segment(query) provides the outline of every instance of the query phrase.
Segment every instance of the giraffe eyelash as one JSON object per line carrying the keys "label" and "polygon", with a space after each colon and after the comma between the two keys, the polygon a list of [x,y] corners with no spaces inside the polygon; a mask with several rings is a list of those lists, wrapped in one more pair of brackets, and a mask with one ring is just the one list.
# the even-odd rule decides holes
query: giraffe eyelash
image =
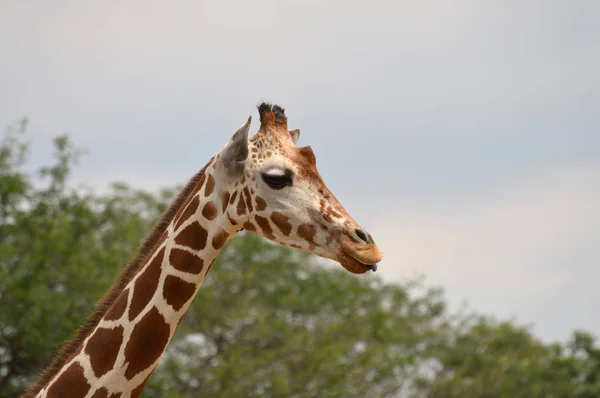
{"label": "giraffe eyelash", "polygon": [[263,173],[262,176],[263,180],[270,188],[278,190],[293,185],[293,176],[290,170],[286,170],[283,175],[279,174],[271,174]]}

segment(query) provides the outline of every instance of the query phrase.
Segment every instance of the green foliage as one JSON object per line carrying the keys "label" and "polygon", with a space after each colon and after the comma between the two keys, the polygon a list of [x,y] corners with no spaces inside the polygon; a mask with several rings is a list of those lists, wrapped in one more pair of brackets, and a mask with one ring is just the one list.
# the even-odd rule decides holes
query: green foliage
{"label": "green foliage", "polygon": [[[434,377],[419,381],[424,387],[422,391],[429,397],[573,397],[599,397],[597,380],[585,380],[586,375],[598,374],[597,359],[591,358],[588,354],[580,355],[573,351],[566,355],[564,348],[559,345],[545,345],[539,341],[525,328],[518,327],[508,322],[496,323],[482,317],[477,317],[459,332],[453,331],[454,336],[440,347],[436,357],[439,362]],[[587,391],[595,391],[590,396]],[[589,350],[593,346],[590,340]]]}
{"label": "green foliage", "polygon": [[[373,275],[354,276],[341,269],[326,267],[313,257],[302,252],[269,243],[255,235],[244,233],[229,243],[213,267],[145,391],[145,397],[399,397],[549,397],[591,398],[600,396],[600,350],[591,334],[576,331],[566,344],[544,344],[527,329],[510,322],[496,322],[487,317],[468,314],[448,315],[442,292],[415,280],[401,285],[387,284]],[[157,195],[131,189],[123,184],[113,184],[108,194],[100,195],[85,187],[71,188],[67,181],[81,150],[75,149],[66,135],[56,138],[53,162],[34,174],[26,171],[28,147],[23,140],[26,121],[5,132],[0,143],[0,398],[16,397],[49,362],[64,340],[70,338],[116,277],[154,221],[164,209],[174,191],[166,190]]]}

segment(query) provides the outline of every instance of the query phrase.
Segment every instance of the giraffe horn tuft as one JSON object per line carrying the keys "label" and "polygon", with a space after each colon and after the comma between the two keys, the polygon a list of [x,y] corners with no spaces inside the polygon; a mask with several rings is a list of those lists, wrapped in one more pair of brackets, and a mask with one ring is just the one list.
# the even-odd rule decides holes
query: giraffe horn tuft
{"label": "giraffe horn tuft", "polygon": [[260,118],[261,125],[260,129],[264,131],[264,130],[285,128],[287,131],[287,118],[285,114],[285,109],[278,105],[274,105],[268,102],[262,102],[258,107]]}

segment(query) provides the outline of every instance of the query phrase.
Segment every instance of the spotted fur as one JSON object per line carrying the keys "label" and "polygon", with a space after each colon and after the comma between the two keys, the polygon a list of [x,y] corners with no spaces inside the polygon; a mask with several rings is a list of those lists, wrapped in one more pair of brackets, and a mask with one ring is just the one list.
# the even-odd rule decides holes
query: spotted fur
{"label": "spotted fur", "polygon": [[[381,257],[376,246],[368,242],[357,242],[356,223],[326,187],[316,169],[316,159],[311,147],[296,148],[299,130],[288,131],[285,110],[277,105],[263,103],[258,107],[261,123],[258,133],[248,141],[247,136],[250,120],[236,132],[229,144],[206,165],[184,188],[145,240],[137,257],[126,268],[115,285],[71,343],[66,344],[59,355],[23,397],[56,398],[61,397],[104,398],[138,398],[186,311],[219,253],[230,238],[242,229],[258,233],[271,240],[338,260],[351,272],[365,272],[367,261],[378,261]],[[261,175],[271,167],[294,176],[294,185],[275,192],[262,181]]]}

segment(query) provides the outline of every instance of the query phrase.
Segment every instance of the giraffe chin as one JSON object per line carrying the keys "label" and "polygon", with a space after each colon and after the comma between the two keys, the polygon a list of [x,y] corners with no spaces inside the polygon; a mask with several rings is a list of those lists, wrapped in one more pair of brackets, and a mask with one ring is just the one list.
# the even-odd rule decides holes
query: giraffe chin
{"label": "giraffe chin", "polygon": [[353,273],[358,274],[364,273],[370,270],[374,272],[377,270],[377,265],[382,259],[382,255],[377,245],[375,244],[358,244],[347,235],[343,235],[340,239],[341,247],[340,253],[337,260],[344,268]]}
{"label": "giraffe chin", "polygon": [[347,270],[352,273],[357,274],[362,274],[372,270],[374,273],[377,269],[377,264],[366,264],[343,252],[342,255],[338,257],[337,261]]}

